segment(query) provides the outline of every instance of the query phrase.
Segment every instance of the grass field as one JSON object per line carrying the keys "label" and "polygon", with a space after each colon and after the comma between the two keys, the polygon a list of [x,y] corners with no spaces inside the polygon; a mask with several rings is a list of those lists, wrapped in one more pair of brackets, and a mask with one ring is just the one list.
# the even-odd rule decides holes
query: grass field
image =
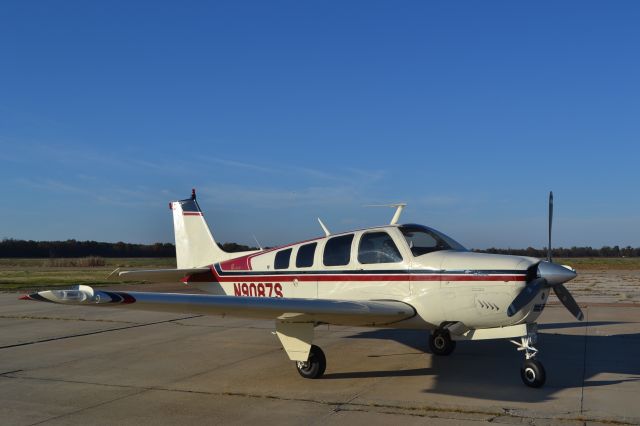
{"label": "grass field", "polygon": [[[176,268],[175,258],[104,258],[105,266],[91,267],[52,267],[50,259],[6,259],[0,259],[0,291],[9,291],[61,287],[80,284],[95,286],[116,285],[125,281],[107,280],[107,276],[116,268],[146,269],[163,268]],[[640,258],[557,258],[554,262],[570,265],[576,269],[578,273],[582,270],[640,270]],[[126,281],[126,283],[136,283],[136,281]]]}
{"label": "grass field", "polygon": [[565,264],[574,267],[578,272],[581,270],[640,270],[640,257],[634,257],[630,258],[557,258],[552,260],[556,263]]}
{"label": "grass field", "polygon": [[6,291],[60,287],[81,284],[94,286],[115,285],[126,281],[119,281],[107,280],[108,275],[117,268],[147,269],[162,268],[176,268],[175,258],[105,258],[105,266],[93,267],[50,267],[50,259],[0,259],[0,291]]}

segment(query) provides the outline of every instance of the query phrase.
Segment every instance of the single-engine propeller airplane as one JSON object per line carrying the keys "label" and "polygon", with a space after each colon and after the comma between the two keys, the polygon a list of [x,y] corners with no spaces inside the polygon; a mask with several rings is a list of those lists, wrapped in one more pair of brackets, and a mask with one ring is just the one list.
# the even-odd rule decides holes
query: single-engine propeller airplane
{"label": "single-engine propeller airplane", "polygon": [[123,279],[158,281],[178,280],[213,294],[187,294],[105,291],[81,285],[74,289],[43,291],[23,296],[22,299],[86,306],[116,307],[181,313],[216,314],[274,320],[276,335],[302,377],[316,379],[323,375],[326,365],[325,353],[313,343],[315,326],[324,324],[430,330],[429,345],[433,355],[449,356],[460,340],[509,339],[526,355],[520,377],[527,386],[541,387],[547,378],[543,366],[536,358],[537,320],[544,308],[552,289],[567,309],[579,320],[584,319],[580,308],[563,284],[577,276],[574,269],[551,262],[551,230],[553,207],[553,193],[549,198],[549,242],[547,259],[471,252],[445,234],[423,225],[397,223],[404,204],[399,204],[390,224],[333,235],[320,220],[325,236],[280,247],[239,253],[226,253],[217,244],[205,220],[193,190],[190,198],[169,203],[173,214],[178,269],[114,271],[113,275]]}

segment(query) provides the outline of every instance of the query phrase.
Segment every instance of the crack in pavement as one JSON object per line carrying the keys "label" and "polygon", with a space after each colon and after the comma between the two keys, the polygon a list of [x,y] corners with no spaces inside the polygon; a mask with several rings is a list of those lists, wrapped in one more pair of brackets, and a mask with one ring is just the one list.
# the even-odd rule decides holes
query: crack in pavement
{"label": "crack in pavement", "polygon": [[582,415],[584,411],[584,395],[586,374],[587,352],[587,344],[589,336],[588,333],[589,319],[588,321],[589,309],[584,309],[585,317],[584,336],[583,359],[582,382],[581,390],[580,403],[580,415]]}
{"label": "crack in pavement", "polygon": [[125,321],[102,319],[94,319],[80,318],[78,317],[74,318],[52,317],[41,316],[23,315],[0,315],[0,319],[8,319],[31,320],[46,320],[69,321],[73,321],[96,322],[117,323],[128,324],[139,324],[131,321]]}

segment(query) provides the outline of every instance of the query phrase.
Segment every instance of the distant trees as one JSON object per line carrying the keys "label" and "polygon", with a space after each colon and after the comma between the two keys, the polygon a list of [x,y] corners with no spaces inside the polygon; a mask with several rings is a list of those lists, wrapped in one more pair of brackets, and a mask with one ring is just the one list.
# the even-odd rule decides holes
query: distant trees
{"label": "distant trees", "polygon": [[[557,248],[552,249],[552,256],[555,257],[640,257],[640,247],[634,248],[630,246],[622,248],[616,245],[615,247],[605,246],[598,248],[593,248],[589,246],[585,247]],[[506,254],[528,256],[541,258],[547,256],[547,252],[546,248],[538,249],[531,247],[524,249],[507,249],[491,248],[484,250],[479,250],[475,249],[473,251],[497,254]]]}
{"label": "distant trees", "polygon": [[226,243],[222,244],[218,243],[218,246],[227,252],[240,252],[244,251],[257,250],[257,248],[255,247],[248,246],[235,243]]}
{"label": "distant trees", "polygon": [[73,239],[64,241],[42,241],[7,239],[3,239],[0,243],[0,257],[5,258],[58,258],[94,256],[109,257],[175,257],[175,248],[173,244],[167,243],[157,243],[148,245],[142,244],[134,244],[121,242],[113,243],[90,241],[77,241]]}
{"label": "distant trees", "polygon": [[[121,242],[113,243],[90,241],[78,241],[73,239],[64,241],[43,241],[4,239],[0,243],[0,258],[75,258],[92,256],[109,257],[175,257],[175,245],[170,243],[134,244]],[[552,252],[552,257],[640,257],[640,247],[627,246],[622,248],[616,245],[597,248],[588,247],[554,248]],[[473,249],[477,252],[518,255],[542,258],[547,256],[545,248],[540,249],[529,247],[525,249],[508,249],[491,248],[484,250]],[[234,243],[217,244],[226,252],[235,252],[256,250],[255,247]]]}
{"label": "distant trees", "polygon": [[[134,244],[121,242],[113,243],[90,241],[79,241],[72,239],[64,241],[43,241],[4,239],[0,243],[0,258],[75,258],[92,256],[109,257],[175,257],[175,245],[170,243]],[[225,251],[232,252],[252,250],[255,248],[234,243],[227,243],[220,245]]]}

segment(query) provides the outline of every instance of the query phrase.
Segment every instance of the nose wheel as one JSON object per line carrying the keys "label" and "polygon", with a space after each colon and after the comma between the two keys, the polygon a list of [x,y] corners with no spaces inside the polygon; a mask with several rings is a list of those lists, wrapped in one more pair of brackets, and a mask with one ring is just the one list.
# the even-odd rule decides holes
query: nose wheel
{"label": "nose wheel", "polygon": [[529,387],[538,388],[543,386],[546,380],[546,373],[542,363],[533,358],[537,355],[538,350],[532,346],[536,339],[536,335],[532,334],[525,337],[521,337],[521,341],[519,342],[512,340],[510,341],[517,346],[517,351],[525,351],[525,360],[520,371],[522,382]]}
{"label": "nose wheel", "polygon": [[523,365],[520,371],[522,380],[526,385],[531,387],[536,388],[540,387],[544,385],[546,379],[546,375],[545,370],[542,364],[538,361],[534,359],[529,359],[524,361]]}

